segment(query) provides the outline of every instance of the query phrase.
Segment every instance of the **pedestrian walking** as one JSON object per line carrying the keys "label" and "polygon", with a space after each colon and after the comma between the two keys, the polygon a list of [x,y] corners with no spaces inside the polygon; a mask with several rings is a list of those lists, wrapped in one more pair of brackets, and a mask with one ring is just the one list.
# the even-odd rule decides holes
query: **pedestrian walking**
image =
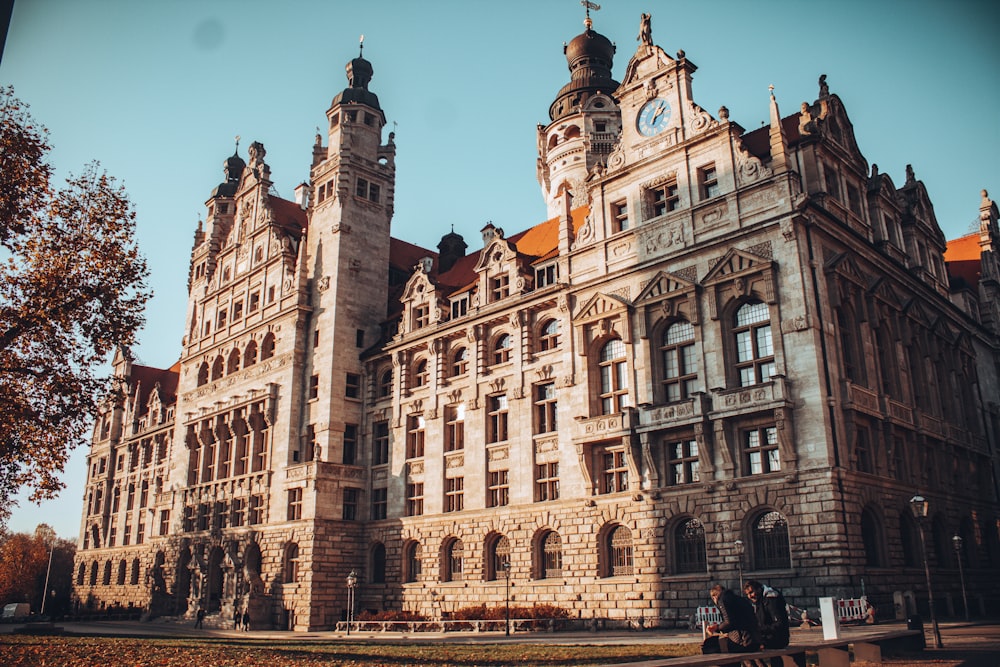
{"label": "pedestrian walking", "polygon": [[196,615],[196,619],[195,628],[203,628],[203,621],[205,617],[205,612],[204,608],[199,607]]}

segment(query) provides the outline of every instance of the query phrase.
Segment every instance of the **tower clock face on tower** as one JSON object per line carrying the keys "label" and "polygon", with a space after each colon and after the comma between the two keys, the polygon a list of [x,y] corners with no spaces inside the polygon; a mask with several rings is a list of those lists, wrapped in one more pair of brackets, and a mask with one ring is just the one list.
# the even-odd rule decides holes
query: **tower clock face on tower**
{"label": "tower clock face on tower", "polygon": [[669,123],[671,116],[671,107],[668,101],[661,98],[654,98],[643,105],[637,118],[637,128],[640,133],[645,136],[653,136],[663,131]]}

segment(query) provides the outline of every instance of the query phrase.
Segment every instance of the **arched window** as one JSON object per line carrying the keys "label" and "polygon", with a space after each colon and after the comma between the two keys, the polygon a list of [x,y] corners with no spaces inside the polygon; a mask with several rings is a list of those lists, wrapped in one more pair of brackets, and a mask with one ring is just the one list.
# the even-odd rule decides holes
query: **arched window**
{"label": "arched window", "polygon": [[127,573],[127,565],[125,560],[119,561],[117,576],[117,585],[124,585],[126,581]]}
{"label": "arched window", "polygon": [[198,381],[197,379],[198,386],[206,385],[209,380],[209,367],[207,362],[203,362],[199,367],[198,376]]}
{"label": "arched window", "polygon": [[775,367],[769,309],[765,303],[758,301],[743,304],[736,312],[733,333],[735,338],[736,360],[736,370],[739,386],[749,386],[770,381],[771,376],[775,374]]}
{"label": "arched window", "polygon": [[78,568],[76,580],[76,584],[82,586],[84,583],[86,575],[86,568],[85,564],[81,562]]}
{"label": "arched window", "polygon": [[238,349],[233,349],[228,358],[226,372],[228,374],[236,373],[240,367],[240,353]]}
{"label": "arched window", "polygon": [[421,558],[421,546],[419,542],[415,541],[410,541],[403,547],[404,558],[403,562],[404,570],[403,575],[405,583],[412,583],[418,581],[420,577],[422,569]]}
{"label": "arched window", "polygon": [[622,525],[617,525],[608,531],[605,544],[606,564],[604,573],[605,577],[632,575],[634,571],[633,564],[633,549],[631,533],[629,529]]}
{"label": "arched window", "polygon": [[386,550],[384,545],[380,542],[372,546],[371,555],[371,583],[376,584],[381,584],[386,582]]}
{"label": "arched window", "polygon": [[689,518],[678,523],[674,530],[675,569],[677,573],[704,573],[707,569],[705,532],[703,524],[695,518]]}
{"label": "arched window", "polygon": [[453,377],[464,375],[468,372],[468,348],[463,346],[458,348],[453,354],[451,358],[450,371],[450,376]]}
{"label": "arched window", "polygon": [[539,539],[539,561],[537,571],[537,579],[562,578],[563,560],[563,555],[560,535],[554,531],[545,531]]}
{"label": "arched window", "polygon": [[545,351],[557,349],[559,344],[560,325],[558,319],[550,319],[543,324],[540,330],[539,345],[540,351]]}
{"label": "arched window", "polygon": [[212,367],[211,378],[213,380],[219,379],[223,376],[224,366],[224,362],[223,358],[220,354],[215,360]]}
{"label": "arched window", "polygon": [[257,355],[258,349],[256,341],[251,340],[244,351],[243,360],[243,366],[248,367],[257,363]]}
{"label": "arched window", "polygon": [[841,306],[836,312],[840,341],[843,374],[851,382],[857,384],[865,384],[864,364],[861,353],[858,347],[858,332],[854,322],[854,315]]}
{"label": "arched window", "polygon": [[442,577],[443,581],[461,581],[463,577],[464,546],[461,540],[453,538],[445,542],[443,553],[444,559]]}
{"label": "arched window", "polygon": [[261,360],[266,360],[274,356],[275,350],[275,339],[274,334],[269,332],[262,341],[261,348],[261,354],[260,356]]}
{"label": "arched window", "polygon": [[884,565],[884,561],[882,553],[882,535],[881,526],[876,515],[871,508],[866,507],[862,512],[861,517],[861,525],[862,541],[864,548],[866,565],[870,567],[880,567]]}
{"label": "arched window", "polygon": [[788,526],[786,520],[779,512],[770,511],[763,514],[754,522],[751,536],[753,544],[753,565],[757,570],[780,569],[786,569],[791,567]]}
{"label": "arched window", "polygon": [[620,338],[614,338],[606,343],[601,349],[599,357],[600,387],[601,414],[613,414],[619,412],[629,405],[627,366],[625,345]]}
{"label": "arched window", "polygon": [[391,369],[384,370],[379,377],[378,388],[378,398],[387,398],[392,396],[392,382],[393,374]]}
{"label": "arched window", "polygon": [[511,356],[512,342],[512,337],[508,334],[503,334],[495,340],[493,348],[492,361],[493,365],[501,364],[509,361]]}
{"label": "arched window", "polygon": [[112,563],[109,559],[105,564],[102,581],[103,586],[107,586],[111,584],[112,576]]}
{"label": "arched window", "polygon": [[294,583],[298,581],[299,549],[297,543],[289,543],[284,550],[282,568],[282,579],[284,583]]}
{"label": "arched window", "polygon": [[132,562],[130,584],[134,586],[139,584],[140,578],[140,562],[138,558],[134,558]]}
{"label": "arched window", "polygon": [[96,586],[98,581],[99,566],[96,560],[92,562],[90,570],[90,578],[89,582],[90,586]]}
{"label": "arched window", "polygon": [[427,386],[429,382],[429,365],[427,359],[421,359],[416,362],[414,370],[414,387],[420,387]]}
{"label": "arched window", "polygon": [[682,320],[670,324],[663,332],[660,349],[663,368],[663,379],[664,397],[667,402],[685,400],[694,392],[697,379],[697,368],[694,343],[695,339],[694,327],[690,322]]}
{"label": "arched window", "polygon": [[913,567],[919,566],[922,562],[922,558],[917,558],[918,555],[922,553],[918,530],[919,530],[911,513],[910,507],[904,507],[900,514],[899,528],[904,566]]}
{"label": "arched window", "polygon": [[504,565],[510,563],[510,546],[508,538],[504,535],[494,534],[487,538],[485,553],[486,553],[486,563],[485,574],[486,580],[492,581],[504,577],[505,570]]}

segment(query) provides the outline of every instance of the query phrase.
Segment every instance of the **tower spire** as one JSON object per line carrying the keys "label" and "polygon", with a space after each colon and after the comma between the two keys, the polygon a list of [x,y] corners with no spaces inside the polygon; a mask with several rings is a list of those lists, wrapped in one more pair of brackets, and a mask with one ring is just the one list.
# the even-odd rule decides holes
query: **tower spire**
{"label": "tower spire", "polygon": [[600,5],[589,0],[581,0],[581,5],[585,7],[586,15],[584,22],[585,27],[588,31],[592,29],[592,20],[590,16],[590,9],[597,11],[601,9]]}
{"label": "tower spire", "polygon": [[787,141],[782,124],[780,114],[774,93],[774,86],[769,84],[770,98],[770,129],[769,136],[770,140],[771,168],[774,173],[786,171],[788,167],[787,145]]}

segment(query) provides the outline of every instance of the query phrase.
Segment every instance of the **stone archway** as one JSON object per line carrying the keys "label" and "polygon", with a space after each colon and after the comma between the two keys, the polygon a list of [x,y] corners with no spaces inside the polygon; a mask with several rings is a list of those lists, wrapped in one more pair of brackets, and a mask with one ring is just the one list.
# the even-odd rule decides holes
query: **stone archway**
{"label": "stone archway", "polygon": [[215,613],[220,612],[224,589],[224,573],[222,568],[224,556],[224,552],[221,547],[216,546],[211,549],[207,564],[207,573],[204,594],[207,602],[206,609],[206,613]]}
{"label": "stone archway", "polygon": [[180,551],[177,562],[175,573],[175,614],[182,615],[188,610],[188,599],[191,593],[191,574],[189,566],[192,557],[190,548],[186,547]]}

